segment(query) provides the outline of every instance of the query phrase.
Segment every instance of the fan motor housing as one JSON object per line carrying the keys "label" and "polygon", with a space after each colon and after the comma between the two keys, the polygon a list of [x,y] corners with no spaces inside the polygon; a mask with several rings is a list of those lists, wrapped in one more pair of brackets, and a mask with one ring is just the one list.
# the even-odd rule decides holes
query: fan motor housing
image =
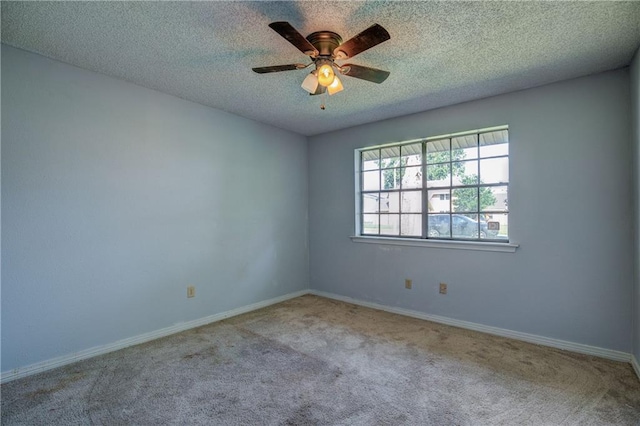
{"label": "fan motor housing", "polygon": [[330,57],[333,55],[333,51],[342,43],[342,39],[340,35],[336,33],[329,31],[320,31],[309,34],[306,38],[319,52],[319,56]]}

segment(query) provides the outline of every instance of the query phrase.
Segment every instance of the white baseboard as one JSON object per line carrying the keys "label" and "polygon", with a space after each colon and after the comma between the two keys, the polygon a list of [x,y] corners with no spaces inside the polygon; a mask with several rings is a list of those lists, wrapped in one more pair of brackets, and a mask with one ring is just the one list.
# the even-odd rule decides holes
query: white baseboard
{"label": "white baseboard", "polygon": [[640,365],[638,362],[637,358],[632,353],[631,358],[631,364],[639,380],[640,380]]}
{"label": "white baseboard", "polygon": [[153,340],[190,329],[208,324],[249,312],[307,294],[310,290],[302,290],[227,311],[202,318],[178,324],[158,330],[132,337],[120,340],[109,344],[98,346],[70,354],[26,366],[3,372],[0,375],[0,383],[5,383],[13,380],[49,370],[82,360]]}
{"label": "white baseboard", "polygon": [[[384,311],[462,328],[514,339],[541,345],[618,361],[631,362],[631,354],[619,351],[597,347],[526,333],[484,325],[476,323],[423,313],[418,311],[382,305],[322,291],[312,290],[309,292],[315,295]],[[638,365],[637,363],[633,366],[640,377]]]}
{"label": "white baseboard", "polygon": [[0,373],[0,384],[49,370],[79,361],[156,339],[249,312],[307,294],[311,294],[375,309],[462,328],[510,338],[536,344],[609,359],[619,361],[630,362],[640,380],[640,365],[635,357],[628,353],[571,342],[469,322],[407,309],[387,306],[335,294],[314,290],[303,290],[281,296],[213,315],[121,340],[105,345],[98,346],[38,363]]}

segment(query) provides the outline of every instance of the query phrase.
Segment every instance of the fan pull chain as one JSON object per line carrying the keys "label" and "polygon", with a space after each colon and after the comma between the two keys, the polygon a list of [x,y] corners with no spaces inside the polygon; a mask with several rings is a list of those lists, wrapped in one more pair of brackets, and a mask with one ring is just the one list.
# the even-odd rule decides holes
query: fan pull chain
{"label": "fan pull chain", "polygon": [[321,110],[325,110],[325,104],[326,92],[324,92],[320,94],[321,102],[320,108]]}

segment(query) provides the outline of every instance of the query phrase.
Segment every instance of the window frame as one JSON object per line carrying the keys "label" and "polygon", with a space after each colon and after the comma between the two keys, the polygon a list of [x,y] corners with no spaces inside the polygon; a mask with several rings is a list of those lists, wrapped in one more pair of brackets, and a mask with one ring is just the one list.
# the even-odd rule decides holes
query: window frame
{"label": "window frame", "polygon": [[[355,235],[350,238],[355,242],[377,243],[408,246],[421,246],[513,252],[518,245],[511,241],[511,231],[506,239],[498,238],[481,238],[482,226],[478,219],[477,238],[455,238],[452,233],[443,238],[428,237],[428,218],[435,214],[448,214],[451,227],[453,215],[458,214],[468,215],[477,214],[476,218],[483,214],[510,214],[510,209],[500,210],[496,209],[482,210],[479,203],[475,212],[457,212],[453,210],[452,190],[460,188],[474,188],[480,193],[481,188],[490,187],[506,186],[508,191],[511,176],[507,175],[507,182],[482,183],[480,176],[480,168],[481,160],[506,157],[510,164],[510,150],[505,154],[480,156],[481,134],[510,129],[507,125],[478,129],[461,132],[358,148],[354,150],[355,190]],[[427,185],[427,143],[439,140],[449,139],[449,154],[453,151],[450,140],[456,137],[476,135],[477,158],[470,159],[478,164],[478,182],[473,185],[453,184],[453,173],[449,173],[449,185],[445,187]],[[380,233],[381,212],[379,206],[375,213],[378,217],[378,234],[364,234],[364,216],[363,195],[368,193],[398,193],[398,209],[393,214],[398,216],[398,234],[388,235]],[[382,171],[388,169],[400,169],[407,166],[402,166],[402,146],[421,144],[422,153],[420,166],[422,174],[421,186],[416,188],[403,188],[401,181],[396,189],[383,188]],[[403,214],[409,214],[402,211],[402,196],[404,191],[417,191],[421,193],[422,201],[422,212],[412,214],[420,215],[422,223],[422,235],[402,235],[401,223]],[[379,162],[378,166],[379,180],[377,189],[364,190],[362,152],[380,149],[378,154]],[[429,191],[436,189],[449,189],[449,211],[444,212],[429,213],[428,198]],[[398,147],[399,164],[390,167],[382,167],[382,149]],[[448,160],[441,163],[451,166],[458,161],[450,156]],[[508,141],[510,145],[510,135]]]}

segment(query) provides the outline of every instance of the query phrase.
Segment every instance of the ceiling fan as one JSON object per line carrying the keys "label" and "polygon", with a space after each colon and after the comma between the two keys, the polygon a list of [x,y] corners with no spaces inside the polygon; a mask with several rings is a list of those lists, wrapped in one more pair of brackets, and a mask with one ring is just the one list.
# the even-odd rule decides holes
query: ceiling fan
{"label": "ceiling fan", "polygon": [[343,75],[357,78],[376,83],[383,83],[391,72],[353,64],[338,65],[335,61],[341,61],[352,58],[358,54],[390,39],[390,35],[382,26],[375,24],[343,43],[340,35],[330,31],[320,31],[310,34],[305,38],[291,25],[287,22],[282,21],[269,24],[269,26],[304,54],[310,57],[311,62],[307,64],[300,63],[252,68],[254,72],[261,74],[268,73],[303,69],[315,64],[315,69],[303,80],[302,87],[312,95],[317,95],[327,92],[331,95],[344,89],[335,71]]}

